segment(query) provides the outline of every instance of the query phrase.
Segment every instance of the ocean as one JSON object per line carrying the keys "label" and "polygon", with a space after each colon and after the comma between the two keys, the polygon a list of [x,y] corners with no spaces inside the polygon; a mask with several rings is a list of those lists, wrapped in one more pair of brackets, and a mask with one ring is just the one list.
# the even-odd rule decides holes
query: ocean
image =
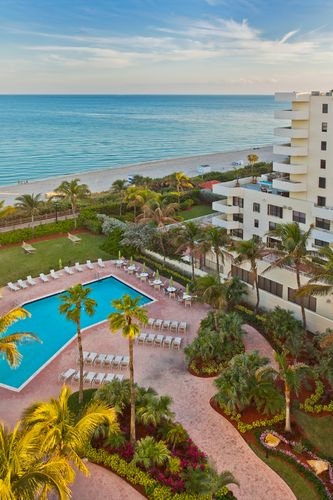
{"label": "ocean", "polygon": [[274,103],[274,96],[240,95],[203,96],[194,95],[48,95],[34,96],[0,95],[0,186],[61,175],[139,163],[147,161],[190,156],[270,145],[274,143],[273,128],[278,125],[274,119],[274,110],[284,108],[280,103]]}

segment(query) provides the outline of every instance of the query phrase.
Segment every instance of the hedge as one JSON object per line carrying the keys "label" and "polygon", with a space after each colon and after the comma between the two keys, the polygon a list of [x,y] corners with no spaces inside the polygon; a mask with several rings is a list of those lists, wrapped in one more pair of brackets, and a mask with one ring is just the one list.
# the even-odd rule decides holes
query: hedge
{"label": "hedge", "polygon": [[61,221],[35,226],[32,228],[23,228],[10,231],[2,233],[0,233],[0,244],[5,245],[17,243],[21,243],[23,241],[35,238],[61,233],[66,233],[73,230],[74,226],[74,220],[67,220],[65,221]]}

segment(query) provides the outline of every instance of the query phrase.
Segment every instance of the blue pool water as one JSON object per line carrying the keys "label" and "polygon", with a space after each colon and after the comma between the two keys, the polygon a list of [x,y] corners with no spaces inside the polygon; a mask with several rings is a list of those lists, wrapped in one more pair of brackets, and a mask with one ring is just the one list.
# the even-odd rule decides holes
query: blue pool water
{"label": "blue pool water", "polygon": [[[60,296],[62,292],[24,304],[23,307],[31,313],[31,318],[18,322],[10,327],[7,332],[32,332],[37,335],[42,342],[27,342],[19,345],[19,350],[23,357],[21,364],[17,369],[11,369],[5,360],[0,358],[0,386],[16,391],[19,391],[76,336],[76,327],[74,323],[66,320],[65,316],[59,314]],[[91,318],[82,311],[82,329],[105,320],[110,313],[114,311],[110,301],[119,298],[128,293],[132,298],[141,297],[139,304],[144,305],[149,303],[153,300],[113,277],[108,277],[85,285],[92,289],[90,296],[97,301],[96,313]]]}

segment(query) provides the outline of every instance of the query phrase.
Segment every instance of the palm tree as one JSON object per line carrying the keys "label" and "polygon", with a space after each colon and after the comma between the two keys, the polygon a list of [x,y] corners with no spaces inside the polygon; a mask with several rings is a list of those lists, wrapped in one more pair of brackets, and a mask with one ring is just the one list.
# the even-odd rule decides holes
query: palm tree
{"label": "palm tree", "polygon": [[135,448],[135,453],[133,459],[134,464],[138,463],[142,464],[145,469],[148,469],[153,466],[161,466],[170,459],[171,453],[166,444],[162,441],[156,441],[153,436],[147,436],[137,441]]}
{"label": "palm tree", "polygon": [[152,223],[158,228],[158,232],[160,243],[165,263],[166,253],[164,242],[163,239],[163,234],[165,230],[165,225],[177,222],[177,219],[175,213],[178,207],[178,203],[171,203],[167,205],[163,205],[163,204],[153,200],[151,203],[145,203],[142,208],[143,212],[136,219],[137,222],[142,223]]}
{"label": "palm tree", "polygon": [[155,394],[147,393],[136,406],[136,414],[137,420],[145,425],[149,425],[150,424],[156,427],[164,420],[168,420],[174,416],[174,413],[170,410],[170,406],[172,402],[172,398],[169,396],[161,396],[159,397]]}
{"label": "palm tree", "polygon": [[192,275],[192,281],[195,282],[195,269],[194,265],[195,257],[196,256],[201,253],[203,245],[207,250],[207,243],[204,238],[204,231],[199,225],[194,223],[190,221],[182,225],[179,231],[177,240],[179,246],[175,253],[185,252],[183,251],[189,250],[190,255],[191,259]]}
{"label": "palm tree", "polygon": [[253,168],[255,163],[257,163],[259,159],[258,155],[254,154],[249,154],[247,157],[248,161],[251,166],[251,169],[252,181],[254,181],[254,177],[255,179]]}
{"label": "palm tree", "polygon": [[218,277],[214,275],[207,275],[197,278],[195,285],[194,290],[202,299],[205,302],[212,306],[215,310],[220,311],[226,308],[227,304],[226,299],[226,295],[227,287],[225,282],[221,283]]}
{"label": "palm tree", "polygon": [[90,194],[90,190],[86,184],[79,184],[80,180],[79,178],[75,178],[70,181],[63,181],[55,190],[56,194],[57,193],[70,203],[74,220],[74,224],[76,229],[76,216],[77,202],[79,198],[84,198]]}
{"label": "palm tree", "polygon": [[108,425],[110,434],[119,432],[119,426],[116,419],[116,412],[106,404],[100,401],[94,400],[87,404],[79,418],[70,410],[69,403],[69,398],[71,394],[70,388],[64,385],[58,398],[52,398],[48,401],[35,402],[23,412],[22,424],[23,428],[29,430],[33,429],[39,432],[40,438],[40,450],[52,456],[66,458],[69,463],[73,463],[83,473],[88,474],[88,469],[79,455],[85,444],[89,442],[97,428],[101,425]]}
{"label": "palm tree", "polygon": [[297,396],[305,377],[311,373],[310,367],[303,363],[290,362],[290,360],[286,352],[279,353],[275,352],[275,358],[279,366],[279,370],[276,372],[284,384],[285,410],[285,432],[291,432],[291,394],[293,390]]}
{"label": "palm tree", "polygon": [[127,181],[122,179],[118,179],[112,183],[112,189],[111,187],[112,193],[113,193],[117,195],[119,199],[119,216],[123,215],[122,214],[122,206],[127,188]]}
{"label": "palm tree", "polygon": [[3,354],[10,366],[16,368],[20,363],[22,356],[18,350],[18,345],[24,338],[28,339],[39,340],[37,336],[31,333],[26,332],[16,333],[5,335],[8,328],[17,321],[31,316],[28,311],[21,307],[17,307],[0,316],[0,353]]}
{"label": "palm tree", "polygon": [[[281,243],[278,249],[271,249],[273,254],[277,256],[277,258],[269,267],[265,269],[265,272],[275,267],[282,267],[290,265],[295,269],[297,286],[297,290],[300,290],[301,286],[301,269],[309,271],[313,270],[313,265],[308,255],[307,245],[313,226],[312,224],[307,231],[302,232],[298,223],[294,222],[290,223],[278,224],[274,230],[270,231],[270,234],[281,239]],[[303,324],[303,328],[306,329],[306,318],[303,297],[300,295],[300,304]]]}
{"label": "palm tree", "polygon": [[258,241],[253,238],[248,240],[236,241],[232,244],[231,249],[235,251],[238,254],[234,262],[237,263],[249,262],[253,286],[255,287],[257,300],[256,301],[255,310],[257,313],[259,306],[260,299],[259,290],[259,282],[257,266],[257,261],[262,259],[266,255],[270,253],[267,249],[262,241]]}
{"label": "palm tree", "polygon": [[220,488],[229,484],[235,484],[239,486],[238,482],[230,471],[226,471],[219,473],[209,464],[204,467],[205,468],[197,467],[198,468],[189,467],[184,471],[183,476],[185,483],[186,491],[199,497],[200,499],[203,495],[206,498],[213,499]]}
{"label": "palm tree", "polygon": [[115,408],[116,412],[122,414],[126,407],[130,406],[130,396],[131,394],[130,381],[126,379],[121,381],[114,378],[110,383],[104,384],[98,389],[95,391],[94,398],[102,401],[110,406]]}
{"label": "palm tree", "polygon": [[161,194],[153,191],[149,189],[142,186],[129,186],[126,191],[125,200],[128,206],[129,207],[133,207],[134,211],[134,219],[136,219],[136,212],[137,208],[142,208],[145,203],[152,202],[153,200],[158,202],[161,198]]}
{"label": "palm tree", "polygon": [[50,457],[41,450],[41,435],[38,428],[33,428],[29,430],[21,429],[21,424],[19,421],[12,431],[6,428],[4,424],[0,423],[0,497],[7,500],[37,498],[47,498],[47,493],[54,491],[61,500],[69,499],[70,495],[68,484],[74,481],[74,474],[69,463],[65,458],[59,457]]}
{"label": "palm tree", "polygon": [[177,191],[178,199],[179,200],[180,198],[181,192],[185,191],[184,190],[193,188],[193,184],[191,183],[190,179],[184,172],[178,171],[173,173],[170,177],[171,182],[175,185]]}
{"label": "palm tree", "polygon": [[130,389],[130,442],[134,445],[136,438],[135,415],[135,395],[134,372],[134,356],[133,349],[135,337],[140,333],[140,326],[136,321],[142,324],[147,324],[148,318],[146,310],[139,306],[140,297],[132,298],[129,295],[125,294],[121,299],[113,300],[111,305],[117,310],[108,316],[110,330],[113,333],[121,329],[124,337],[128,338],[129,351]]}
{"label": "palm tree", "polygon": [[322,264],[315,267],[311,270],[312,277],[307,284],[300,287],[296,293],[296,296],[323,295],[327,295],[333,291],[333,251],[331,247],[325,246],[327,247],[321,247],[319,251],[319,256],[323,258]]}
{"label": "palm tree", "polygon": [[231,240],[230,236],[225,228],[220,228],[216,226],[209,226],[205,231],[206,242],[210,244],[215,254],[216,258],[216,269],[219,280],[221,279],[220,274],[220,258],[223,265],[224,263],[224,255],[225,251],[224,247],[230,244]]}
{"label": "palm tree", "polygon": [[59,311],[61,314],[65,314],[67,320],[73,321],[76,325],[77,329],[77,337],[79,353],[79,368],[80,372],[79,383],[79,403],[82,403],[83,399],[83,354],[81,332],[81,315],[83,308],[90,317],[94,314],[97,303],[95,300],[89,297],[91,290],[89,287],[84,288],[80,283],[70,288],[63,294],[60,297],[61,303],[59,307]]}
{"label": "palm tree", "polygon": [[41,197],[41,193],[35,194],[37,195],[31,194],[24,194],[16,197],[16,201],[15,206],[22,209],[27,215],[31,217],[31,222],[33,226],[34,223],[34,217],[39,213],[42,202]]}

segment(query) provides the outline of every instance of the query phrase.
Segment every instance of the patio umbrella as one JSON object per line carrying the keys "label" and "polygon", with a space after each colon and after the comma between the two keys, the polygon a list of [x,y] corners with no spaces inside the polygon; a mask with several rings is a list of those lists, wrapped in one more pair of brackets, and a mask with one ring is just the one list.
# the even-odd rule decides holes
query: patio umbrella
{"label": "patio umbrella", "polygon": [[174,287],[173,279],[172,275],[169,280],[169,287]]}
{"label": "patio umbrella", "polygon": [[160,279],[159,271],[157,270],[155,274],[155,279],[158,280]]}
{"label": "patio umbrella", "polygon": [[186,284],[185,292],[188,296],[190,294],[189,283]]}
{"label": "patio umbrella", "polygon": [[118,254],[118,260],[122,259],[121,258],[121,252],[119,249]]}
{"label": "patio umbrella", "polygon": [[143,263],[142,270],[143,273],[147,272],[146,271],[146,265],[147,264]]}
{"label": "patio umbrella", "polygon": [[131,256],[130,259],[130,265],[133,265],[133,256]]}

